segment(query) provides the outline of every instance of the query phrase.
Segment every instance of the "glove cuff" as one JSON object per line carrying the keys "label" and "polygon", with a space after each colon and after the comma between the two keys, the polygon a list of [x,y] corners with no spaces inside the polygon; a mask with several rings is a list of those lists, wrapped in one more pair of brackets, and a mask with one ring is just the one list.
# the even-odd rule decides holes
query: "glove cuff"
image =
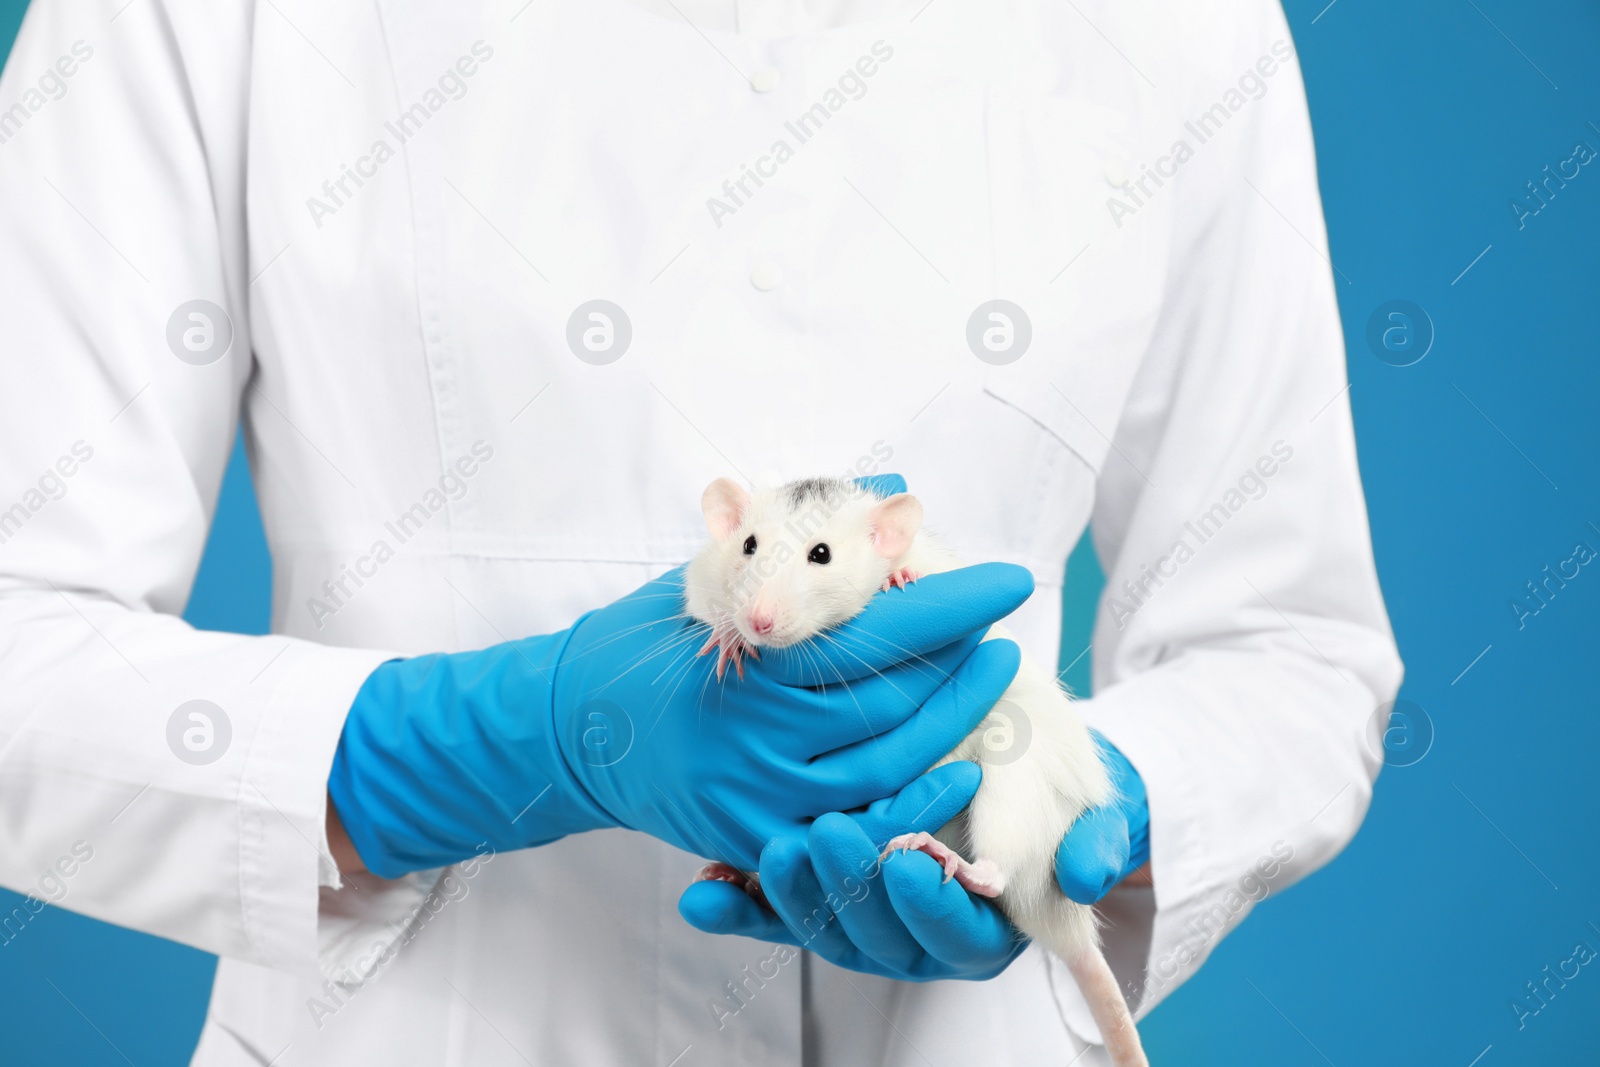
{"label": "glove cuff", "polygon": [[502,644],[480,651],[392,660],[377,667],[360,689],[347,717],[329,776],[329,793],[355,849],[371,872],[385,879],[444,866],[476,856],[484,843],[500,852],[548,843],[569,834],[618,825],[580,786],[561,753],[552,700],[554,669],[566,632]]}

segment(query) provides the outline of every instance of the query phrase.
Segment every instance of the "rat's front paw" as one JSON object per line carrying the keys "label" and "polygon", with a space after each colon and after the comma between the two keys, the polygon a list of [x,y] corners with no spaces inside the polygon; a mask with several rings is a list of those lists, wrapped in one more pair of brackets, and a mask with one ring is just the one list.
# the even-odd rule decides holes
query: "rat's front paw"
{"label": "rat's front paw", "polygon": [[922,575],[918,572],[909,568],[900,568],[891,573],[881,586],[882,591],[886,592],[892,587],[903,588],[909,584],[916,582]]}
{"label": "rat's front paw", "polygon": [[713,629],[707,641],[698,654],[702,656],[715,649],[718,653],[716,669],[716,675],[719,681],[723,678],[727,665],[731,662],[739,679],[743,679],[742,656],[748,654],[754,659],[760,660],[759,649],[745,640],[735,628],[731,627]]}

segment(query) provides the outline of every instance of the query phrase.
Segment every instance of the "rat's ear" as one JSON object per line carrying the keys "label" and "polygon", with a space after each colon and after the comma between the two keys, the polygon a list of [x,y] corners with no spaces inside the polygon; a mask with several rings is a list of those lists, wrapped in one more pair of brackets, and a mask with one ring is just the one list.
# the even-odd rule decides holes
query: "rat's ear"
{"label": "rat's ear", "polygon": [[729,478],[719,478],[708,486],[702,497],[702,507],[708,531],[715,540],[721,541],[738,528],[744,513],[751,501],[751,493]]}
{"label": "rat's ear", "polygon": [[879,555],[887,559],[896,559],[907,552],[920,528],[923,516],[923,508],[918,499],[905,493],[886,498],[874,508],[870,515],[873,531],[874,548]]}

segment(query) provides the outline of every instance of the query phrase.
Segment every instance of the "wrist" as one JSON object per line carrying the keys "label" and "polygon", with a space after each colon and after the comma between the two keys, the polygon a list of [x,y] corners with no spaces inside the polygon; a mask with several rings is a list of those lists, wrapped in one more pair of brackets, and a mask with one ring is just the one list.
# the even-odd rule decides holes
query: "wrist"
{"label": "wrist", "polygon": [[364,872],[367,868],[345,829],[330,792],[326,799],[325,831],[330,853],[340,874],[347,875]]}

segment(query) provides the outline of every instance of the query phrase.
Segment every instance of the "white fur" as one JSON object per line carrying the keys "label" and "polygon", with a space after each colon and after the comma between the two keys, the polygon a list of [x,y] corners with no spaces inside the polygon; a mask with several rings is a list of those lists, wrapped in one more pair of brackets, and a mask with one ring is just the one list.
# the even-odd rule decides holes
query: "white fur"
{"label": "white fur", "polygon": [[[983,779],[968,811],[940,832],[939,839],[970,860],[989,860],[997,867],[1005,888],[996,902],[1019,930],[1065,960],[1081,986],[1117,1065],[1146,1063],[1128,1010],[1100,951],[1094,911],[1065,897],[1054,879],[1057,845],[1084,810],[1110,801],[1113,788],[1088,730],[1053,675],[1024,656],[1018,673],[993,713],[939,763],[970,758],[983,764]],[[685,585],[688,613],[722,632],[731,626],[750,645],[780,647],[813,637],[859,614],[891,574],[904,569],[928,576],[961,566],[954,555],[919,529],[908,551],[894,559],[881,556],[873,548],[873,517],[881,499],[845,480],[829,483],[832,491],[795,505],[790,486],[761,490],[746,499],[738,526],[721,539],[713,539],[690,564]],[[746,621],[752,606],[775,617],[774,631],[759,640]],[[806,562],[809,550],[819,542],[828,544],[832,558],[826,566]],[[1022,748],[1016,718],[1025,718],[1030,737]],[[744,556],[743,543],[754,533],[757,553]],[[996,625],[985,640],[1008,636]],[[985,745],[1009,737],[1016,747]]]}

